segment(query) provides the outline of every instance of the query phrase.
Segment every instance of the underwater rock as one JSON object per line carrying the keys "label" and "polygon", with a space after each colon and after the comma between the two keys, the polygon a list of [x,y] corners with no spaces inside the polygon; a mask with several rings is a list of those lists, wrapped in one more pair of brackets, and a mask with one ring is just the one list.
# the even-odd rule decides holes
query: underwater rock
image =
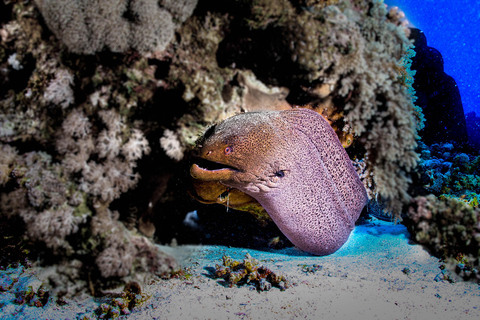
{"label": "underwater rock", "polygon": [[436,49],[428,46],[425,34],[420,29],[412,28],[410,38],[414,40],[414,49],[416,54],[412,59],[412,64],[411,68],[416,71],[414,78],[415,80],[413,86],[416,92],[417,97],[416,104],[421,107],[426,120],[424,129],[419,132],[420,135],[425,143],[430,144],[442,142],[449,142],[466,143],[468,139],[467,129],[465,117],[459,90],[454,79],[445,73],[443,59],[441,53]]}
{"label": "underwater rock", "polygon": [[326,120],[315,112],[307,109],[255,112],[241,114],[230,118],[219,124],[211,127],[197,143],[198,147],[196,151],[198,158],[191,168],[192,177],[199,180],[219,182],[225,186],[237,189],[256,199],[268,213],[279,228],[296,246],[305,251],[319,255],[331,254],[340,248],[348,238],[367,200],[366,191],[338,138]]}
{"label": "underwater rock", "polygon": [[286,88],[276,88],[278,87],[269,88],[255,78],[255,76],[250,72],[240,72],[237,77],[240,86],[244,88],[244,92],[242,109],[246,111],[246,112],[266,110],[285,110],[290,109],[293,107],[285,100],[290,91]]}

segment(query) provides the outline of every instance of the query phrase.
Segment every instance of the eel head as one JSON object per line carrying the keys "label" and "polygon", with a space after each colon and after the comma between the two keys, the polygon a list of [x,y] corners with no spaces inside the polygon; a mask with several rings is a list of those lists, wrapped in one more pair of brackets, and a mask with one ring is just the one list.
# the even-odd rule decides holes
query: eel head
{"label": "eel head", "polygon": [[203,181],[215,181],[232,188],[236,188],[251,195],[257,192],[265,192],[274,187],[279,178],[283,177],[287,169],[277,157],[271,157],[277,154],[282,145],[279,141],[275,128],[271,124],[271,118],[266,118],[263,112],[250,112],[230,118],[219,124],[210,127],[199,140],[194,151],[195,162],[190,169],[191,176],[195,179]]}

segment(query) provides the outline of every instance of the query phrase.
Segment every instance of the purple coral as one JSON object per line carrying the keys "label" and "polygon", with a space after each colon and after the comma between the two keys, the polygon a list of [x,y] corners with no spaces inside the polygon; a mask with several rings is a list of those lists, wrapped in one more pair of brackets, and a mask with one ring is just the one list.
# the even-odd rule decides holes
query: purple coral
{"label": "purple coral", "polygon": [[89,161],[83,171],[83,176],[80,185],[80,189],[94,196],[97,196],[105,202],[110,202],[119,197],[124,192],[136,185],[140,176],[132,171],[132,167],[127,163],[123,162],[118,159],[114,159],[101,164],[97,163],[93,161]]}
{"label": "purple coral", "polygon": [[62,125],[63,132],[68,136],[78,139],[84,138],[90,134],[91,130],[91,124],[88,118],[85,114],[81,109],[75,109],[71,111],[63,122]]}
{"label": "purple coral", "polygon": [[118,154],[120,150],[121,144],[121,139],[118,133],[108,130],[104,130],[100,132],[100,133],[97,139],[96,151],[97,151],[100,158],[104,158],[111,159],[115,158]]}
{"label": "purple coral", "polygon": [[74,109],[67,117],[62,126],[57,143],[57,151],[64,155],[63,163],[68,172],[81,172],[82,176],[79,181],[81,190],[99,198],[106,202],[112,201],[137,184],[139,175],[133,171],[137,160],[151,151],[147,140],[139,129],[132,129],[129,135],[124,132],[125,124],[118,112],[113,109],[100,111],[98,114],[105,127],[97,136],[91,134],[92,121],[80,110]]}

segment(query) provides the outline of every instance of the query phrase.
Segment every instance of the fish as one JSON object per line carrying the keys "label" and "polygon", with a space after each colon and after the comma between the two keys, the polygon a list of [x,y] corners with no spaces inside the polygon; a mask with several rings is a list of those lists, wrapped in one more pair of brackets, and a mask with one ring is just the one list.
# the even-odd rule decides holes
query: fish
{"label": "fish", "polygon": [[258,201],[281,231],[295,246],[304,251],[316,255],[328,255],[338,250],[348,239],[368,199],[365,188],[353,166],[349,157],[331,126],[321,115],[309,109],[297,108],[288,110],[249,112],[238,114],[210,127],[198,141],[194,152],[195,160],[190,168],[190,175],[195,179],[207,182],[216,182],[229,188],[237,189]]}

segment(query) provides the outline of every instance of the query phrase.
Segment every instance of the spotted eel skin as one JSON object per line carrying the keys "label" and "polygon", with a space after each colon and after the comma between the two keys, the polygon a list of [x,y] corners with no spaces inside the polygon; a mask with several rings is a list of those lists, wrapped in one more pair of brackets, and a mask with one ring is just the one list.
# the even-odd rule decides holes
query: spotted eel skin
{"label": "spotted eel skin", "polygon": [[190,171],[193,178],[206,181],[218,181],[225,186],[238,189],[254,198],[262,205],[279,228],[294,245],[307,252],[317,255],[328,255],[339,249],[347,240],[362,210],[368,201],[366,191],[337,136],[326,120],[316,112],[306,109],[291,109],[293,110],[252,112],[236,115],[208,129],[197,145],[196,154],[199,160],[191,166]]}

